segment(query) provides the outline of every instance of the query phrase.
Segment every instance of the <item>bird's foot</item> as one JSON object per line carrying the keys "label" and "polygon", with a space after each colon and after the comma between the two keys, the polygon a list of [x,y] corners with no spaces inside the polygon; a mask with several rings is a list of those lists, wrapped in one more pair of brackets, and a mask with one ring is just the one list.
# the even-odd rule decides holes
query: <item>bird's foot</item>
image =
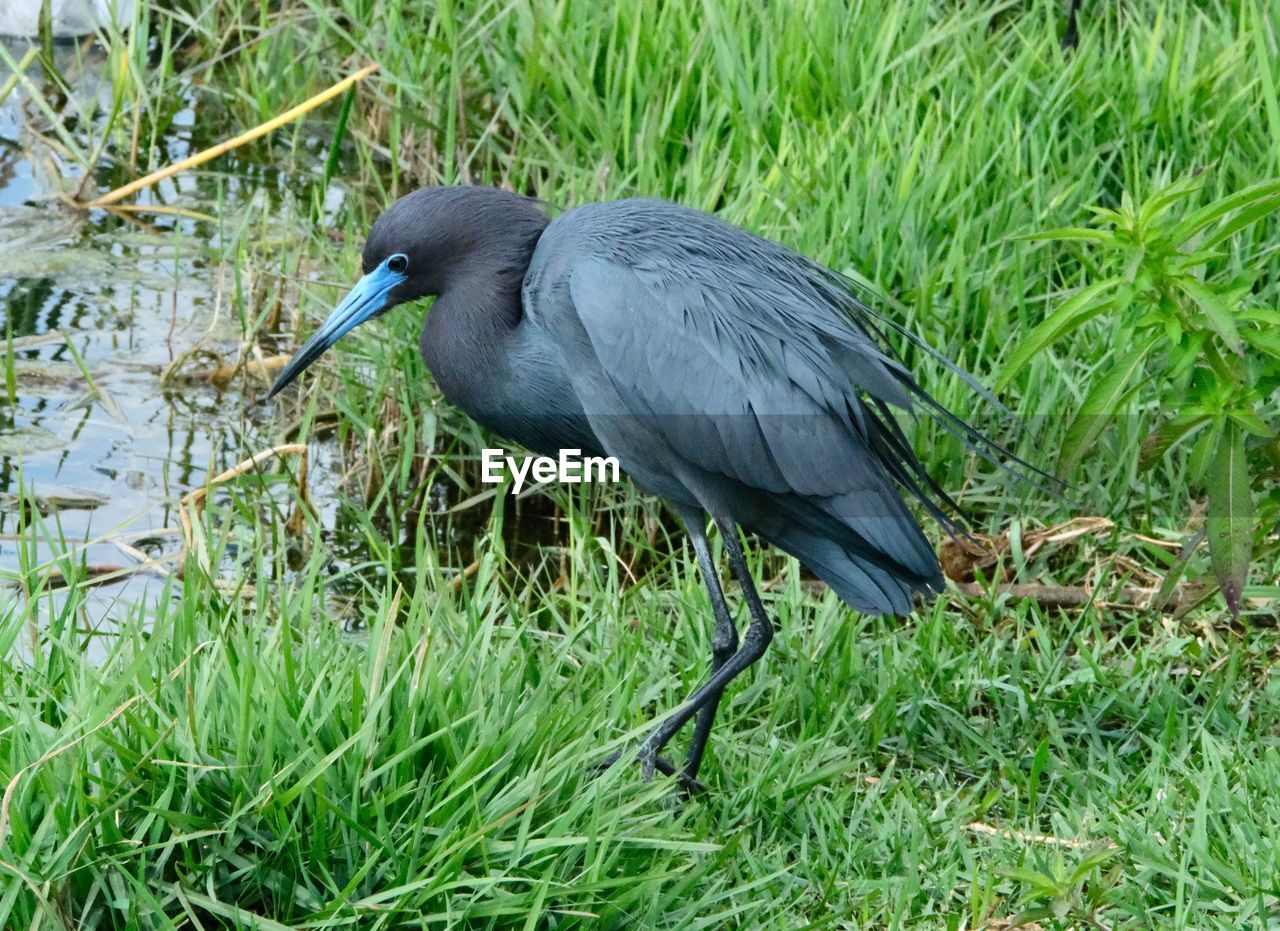
{"label": "bird's foot", "polygon": [[[651,780],[655,771],[665,776],[677,778],[682,792],[688,797],[707,793],[708,789],[705,785],[676,766],[668,760],[642,745],[638,754],[641,765],[641,777],[646,782]],[[594,774],[599,775],[608,769],[622,757],[626,751],[620,750],[614,752],[597,766]]]}

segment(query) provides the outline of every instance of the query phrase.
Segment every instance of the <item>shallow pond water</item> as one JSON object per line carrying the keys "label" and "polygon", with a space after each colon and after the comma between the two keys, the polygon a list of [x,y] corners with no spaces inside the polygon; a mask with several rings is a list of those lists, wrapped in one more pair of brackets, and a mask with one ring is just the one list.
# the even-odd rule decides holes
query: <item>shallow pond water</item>
{"label": "shallow pond water", "polygon": [[[0,106],[0,338],[14,341],[0,417],[0,608],[16,597],[24,544],[37,564],[74,549],[89,567],[128,566],[139,558],[118,546],[122,541],[150,556],[177,552],[178,502],[184,493],[267,445],[269,415],[236,379],[223,388],[191,373],[212,367],[204,358],[182,359],[192,349],[235,357],[240,334],[228,297],[234,273],[221,255],[225,230],[249,213],[290,217],[296,198],[310,204],[331,127],[319,127],[313,167],[305,152],[291,160],[304,166],[293,174],[225,155],[212,169],[182,174],[140,195],[137,202],[195,211],[218,210],[219,223],[171,214],[117,214],[73,208],[57,196],[74,190],[82,173],[42,140],[43,117],[21,85]],[[88,624],[106,623],[158,582],[154,573],[140,573],[93,587],[84,612]],[[106,57],[91,46],[58,46],[58,66],[76,96],[110,95],[100,71]],[[163,165],[217,139],[192,138],[200,103],[189,99],[173,120],[156,161]],[[332,479],[325,469],[333,451],[321,443],[312,446],[311,485],[321,492]],[[331,183],[323,203],[329,214],[341,207],[342,188]],[[20,492],[44,515],[41,529],[19,505]],[[10,54],[17,59],[26,43],[9,43]],[[27,75],[38,84],[43,76],[35,65]],[[332,506],[321,517],[332,527]]]}

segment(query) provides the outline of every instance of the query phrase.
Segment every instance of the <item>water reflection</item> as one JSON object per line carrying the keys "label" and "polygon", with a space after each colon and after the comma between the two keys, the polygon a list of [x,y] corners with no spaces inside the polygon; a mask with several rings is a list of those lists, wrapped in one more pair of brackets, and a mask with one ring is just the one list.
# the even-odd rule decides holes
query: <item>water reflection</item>
{"label": "water reflection", "polygon": [[[170,533],[178,523],[175,507],[183,493],[262,447],[266,431],[234,384],[226,392],[190,379],[163,388],[160,375],[195,342],[234,355],[241,334],[224,301],[219,328],[209,329],[231,280],[218,253],[225,245],[215,224],[175,215],[153,215],[134,221],[100,211],[85,214],[57,202],[57,190],[73,190],[82,172],[43,146],[31,128],[46,122],[19,87],[0,107],[0,337],[15,340],[12,368],[16,391],[0,397],[0,568],[12,578],[19,569],[19,521],[36,519],[17,506],[19,487],[61,504],[44,518],[47,531],[73,544],[120,534]],[[229,228],[248,210],[291,216],[293,203],[311,204],[313,171],[305,164],[294,175],[241,157],[224,157],[216,170],[181,175],[140,196],[139,202],[217,211]],[[217,139],[194,139],[195,127],[226,125],[216,103],[203,104],[190,96],[169,124],[157,158],[174,161]],[[110,99],[101,50],[58,47],[59,65],[80,101]],[[93,624],[108,623],[135,604],[156,579],[140,576],[92,588],[86,619]],[[88,565],[128,563],[116,546],[99,542],[85,547],[80,555]],[[107,166],[95,181],[104,188],[126,179],[121,168]],[[0,611],[12,610],[14,588],[0,584]],[[335,211],[341,206],[341,187],[330,184],[325,204]],[[48,560],[63,547],[36,546],[36,560]],[[59,611],[56,596],[47,610]]]}

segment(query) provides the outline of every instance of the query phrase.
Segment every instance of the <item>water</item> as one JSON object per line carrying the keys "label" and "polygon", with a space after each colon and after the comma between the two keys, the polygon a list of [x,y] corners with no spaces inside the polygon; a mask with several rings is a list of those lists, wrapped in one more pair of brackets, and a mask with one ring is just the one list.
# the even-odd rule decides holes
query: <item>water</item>
{"label": "water", "polygon": [[[37,496],[49,536],[32,554],[39,564],[72,547],[90,568],[136,564],[139,554],[120,548],[121,541],[152,557],[179,552],[177,501],[190,489],[270,444],[270,412],[256,403],[259,388],[237,377],[222,390],[200,374],[236,357],[241,332],[230,301],[233,271],[219,254],[242,217],[294,216],[297,202],[310,205],[331,127],[319,126],[292,174],[233,155],[220,158],[213,170],[180,175],[140,196],[136,202],[218,213],[220,223],[162,214],[119,215],[70,207],[57,200],[58,191],[73,192],[83,173],[38,137],[50,128],[21,87],[0,106],[0,323],[15,342],[14,397],[6,390],[0,406],[0,610],[16,597],[20,538],[37,535],[31,527],[21,535],[20,487]],[[88,594],[83,620],[106,627],[158,583],[150,571],[96,586]],[[77,97],[110,101],[101,50],[59,46],[58,66]],[[186,100],[164,139],[160,163],[176,160],[218,139],[193,138],[196,125],[226,123],[219,113],[201,114],[198,101]],[[335,449],[313,442],[311,479],[318,501],[329,501]],[[330,216],[342,207],[342,188],[332,184],[323,203]],[[164,373],[194,345],[200,352],[166,382]],[[103,189],[129,176],[106,169],[94,181]],[[332,528],[332,503],[320,516]],[[17,59],[24,44],[6,46]],[[28,74],[42,81],[37,65]]]}

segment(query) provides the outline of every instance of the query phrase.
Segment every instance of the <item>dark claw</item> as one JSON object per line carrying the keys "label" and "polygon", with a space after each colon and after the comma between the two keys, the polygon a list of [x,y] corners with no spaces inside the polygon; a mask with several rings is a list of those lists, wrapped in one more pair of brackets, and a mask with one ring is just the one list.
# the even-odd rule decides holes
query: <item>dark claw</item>
{"label": "dark claw", "polygon": [[[682,792],[687,798],[707,793],[709,791],[705,785],[678,768],[662,756],[654,755],[646,759],[641,749],[642,777],[648,782],[655,770],[665,776],[677,778]],[[619,750],[610,755],[596,767],[595,775],[601,774],[619,760],[625,751]],[[645,767],[648,763],[647,772]]]}

